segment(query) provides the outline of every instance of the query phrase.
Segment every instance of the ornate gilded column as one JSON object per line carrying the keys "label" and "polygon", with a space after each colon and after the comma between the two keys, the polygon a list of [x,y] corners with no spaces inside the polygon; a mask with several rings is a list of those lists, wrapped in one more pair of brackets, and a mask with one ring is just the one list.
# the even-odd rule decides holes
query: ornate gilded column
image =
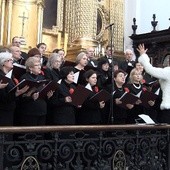
{"label": "ornate gilded column", "polygon": [[59,31],[63,31],[63,20],[64,14],[63,16],[64,11],[64,7],[65,3],[64,5],[64,0],[58,0],[57,9],[57,19],[56,24],[58,27]]}
{"label": "ornate gilded column", "polygon": [[117,51],[123,51],[123,45],[124,29],[124,0],[109,0],[110,2],[110,23],[114,23],[114,30],[113,35],[114,33],[113,40],[114,44],[116,52]]}
{"label": "ornate gilded column", "polygon": [[13,6],[12,1],[14,0],[8,0],[7,4],[8,8],[8,12],[7,25],[7,31],[8,29],[7,34],[7,44],[10,44],[11,42],[11,29],[12,15],[12,8]]}
{"label": "ornate gilded column", "polygon": [[44,4],[44,0],[38,0],[37,3],[38,12],[37,10],[38,16],[38,22],[37,20],[38,24],[38,27],[37,32],[38,30],[37,37],[37,44],[41,42],[42,42],[42,28],[43,18]]}
{"label": "ornate gilded column", "polygon": [[5,0],[1,0],[0,3],[1,4],[0,9],[1,14],[0,19],[0,45],[3,45],[4,33],[4,29],[5,25],[4,21],[5,13]]}
{"label": "ornate gilded column", "polygon": [[67,32],[69,36],[68,38],[69,44],[74,45],[80,45],[84,46],[91,45],[95,43],[96,43],[96,36],[97,26],[96,22],[97,14],[97,0],[67,0],[66,3],[66,10],[65,15],[66,13],[65,20],[65,32]]}

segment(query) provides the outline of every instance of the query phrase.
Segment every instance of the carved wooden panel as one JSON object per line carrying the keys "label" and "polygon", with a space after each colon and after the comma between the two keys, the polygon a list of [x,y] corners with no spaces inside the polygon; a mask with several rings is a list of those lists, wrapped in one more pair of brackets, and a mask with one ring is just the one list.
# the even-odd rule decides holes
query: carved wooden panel
{"label": "carved wooden panel", "polygon": [[155,66],[159,66],[162,65],[164,60],[166,56],[170,54],[170,29],[165,29],[167,30],[158,31],[144,34],[134,35],[133,35],[129,37],[133,40],[133,46],[136,56],[139,57],[139,54],[137,50],[136,49],[139,44],[144,43],[146,47],[147,49],[148,47],[148,54],[150,58],[151,56],[151,61],[153,61],[153,65]]}

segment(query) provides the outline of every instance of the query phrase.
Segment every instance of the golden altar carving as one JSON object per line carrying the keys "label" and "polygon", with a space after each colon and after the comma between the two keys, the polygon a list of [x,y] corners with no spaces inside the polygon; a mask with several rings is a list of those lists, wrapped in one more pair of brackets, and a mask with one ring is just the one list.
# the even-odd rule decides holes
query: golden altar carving
{"label": "golden altar carving", "polygon": [[[0,45],[10,45],[12,37],[17,36],[25,37],[24,38],[26,42],[22,47],[26,52],[31,48],[36,46],[37,43],[44,42],[47,44],[47,53],[51,53],[53,49],[58,48],[63,48],[68,54],[68,59],[74,59],[76,54],[80,51],[85,49],[90,46],[96,47],[97,54],[104,53],[104,47],[110,43],[109,30],[105,29],[110,23],[114,23],[113,34],[113,41],[115,48],[116,54],[121,55],[123,51],[124,21],[124,0],[59,0],[54,0],[57,5],[53,7],[56,8],[56,19],[54,24],[49,28],[42,27],[44,22],[43,17],[45,15],[44,10],[46,7],[46,3],[50,2],[47,0],[0,0],[0,10],[1,14],[0,19]],[[47,17],[50,19],[52,16]],[[77,50],[74,53],[73,50]]]}

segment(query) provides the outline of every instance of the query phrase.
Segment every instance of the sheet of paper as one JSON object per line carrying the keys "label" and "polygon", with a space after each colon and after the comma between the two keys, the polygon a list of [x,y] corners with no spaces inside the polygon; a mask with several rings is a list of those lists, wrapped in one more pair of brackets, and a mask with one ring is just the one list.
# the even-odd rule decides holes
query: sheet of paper
{"label": "sheet of paper", "polygon": [[74,75],[74,83],[77,84],[80,72],[76,72]]}
{"label": "sheet of paper", "polygon": [[155,123],[149,116],[144,114],[139,114],[141,115],[137,115],[142,119],[143,119],[146,124],[155,124]]}

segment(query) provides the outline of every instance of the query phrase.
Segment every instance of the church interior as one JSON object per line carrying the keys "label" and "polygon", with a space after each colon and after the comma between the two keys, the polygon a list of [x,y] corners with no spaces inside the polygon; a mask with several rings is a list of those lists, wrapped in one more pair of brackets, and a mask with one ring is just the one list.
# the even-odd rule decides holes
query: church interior
{"label": "church interior", "polygon": [[[14,60],[8,51],[0,51],[0,170],[128,170],[170,170],[170,101],[170,80],[169,76],[170,54],[170,17],[168,13],[170,1],[165,2],[157,0],[80,0],[0,0],[0,48],[11,47],[13,37],[19,37],[21,52],[29,53],[31,49],[37,50],[38,43],[46,48],[45,54],[40,54],[40,51],[27,59],[20,69],[24,78],[19,82],[14,73],[12,78],[8,79],[6,69],[15,70]],[[76,67],[85,56],[85,66],[88,61],[86,49],[94,49],[94,60],[97,66],[92,65],[94,70],[77,69]],[[65,57],[62,61],[58,53],[56,61],[52,60],[55,48],[65,52]],[[83,81],[79,83],[73,80],[77,72],[85,79],[87,86]],[[44,73],[52,75],[52,80],[45,79]],[[66,61],[70,64],[74,64],[74,69],[64,65]],[[60,63],[56,70],[52,68],[52,63]],[[44,55],[47,60],[47,64],[40,63]],[[36,81],[25,80],[30,77]],[[142,70],[137,70],[137,63]],[[29,86],[34,87],[28,92]],[[26,81],[26,86],[18,86],[24,84]],[[110,51],[110,56],[105,55]],[[130,56],[135,58],[125,58]]]}
{"label": "church interior", "polygon": [[0,3],[1,17],[0,15],[1,29],[0,35],[1,45],[10,45],[11,39],[15,36],[21,37],[22,41],[22,49],[27,52],[31,48],[35,47],[37,43],[45,42],[47,45],[47,55],[52,52],[56,48],[63,48],[67,53],[67,60],[74,60],[74,57],[81,51],[89,47],[95,47],[95,53],[97,58],[104,53],[105,48],[110,42],[110,28],[106,28],[109,24],[113,23],[117,26],[113,26],[113,38],[115,49],[115,55],[122,57],[123,55],[124,41],[123,43],[124,31],[124,4],[123,0],[90,0],[86,1],[64,0],[21,0],[5,1],[1,0]]}

